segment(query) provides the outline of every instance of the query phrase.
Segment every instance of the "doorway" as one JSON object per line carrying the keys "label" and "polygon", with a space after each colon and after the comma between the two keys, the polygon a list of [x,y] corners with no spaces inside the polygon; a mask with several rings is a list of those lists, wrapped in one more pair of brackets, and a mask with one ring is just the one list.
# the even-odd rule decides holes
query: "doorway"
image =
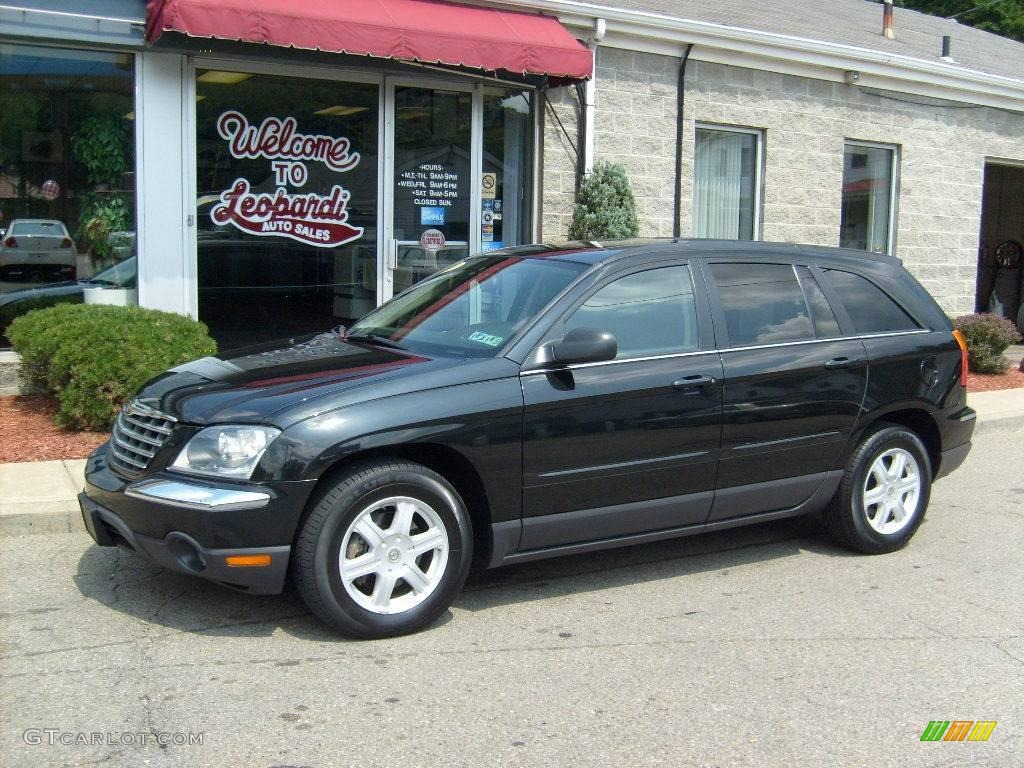
{"label": "doorway", "polygon": [[1020,317],[1024,295],[1024,165],[993,161],[985,164],[976,302],[975,311],[993,313],[1020,323],[1024,322]]}
{"label": "doorway", "polygon": [[386,240],[380,292],[383,302],[430,275],[476,253],[533,242],[534,129],[536,122],[534,91],[525,88],[388,78],[385,83],[385,164],[384,229]]}

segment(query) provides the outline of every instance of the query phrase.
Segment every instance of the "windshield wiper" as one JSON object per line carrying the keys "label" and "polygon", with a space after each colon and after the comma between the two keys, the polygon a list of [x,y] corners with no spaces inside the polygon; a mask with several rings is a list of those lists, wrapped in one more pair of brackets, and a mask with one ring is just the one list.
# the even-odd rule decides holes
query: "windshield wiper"
{"label": "windshield wiper", "polygon": [[386,337],[377,334],[369,333],[359,333],[357,334],[348,334],[342,338],[347,341],[360,341],[401,350],[407,349],[400,344]]}

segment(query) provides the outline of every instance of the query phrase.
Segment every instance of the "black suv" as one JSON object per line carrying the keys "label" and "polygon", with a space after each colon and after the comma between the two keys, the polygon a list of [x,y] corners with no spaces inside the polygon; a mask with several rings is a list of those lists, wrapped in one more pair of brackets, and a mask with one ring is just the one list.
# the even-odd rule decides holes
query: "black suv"
{"label": "black suv", "polygon": [[462,261],[414,286],[348,329],[189,363],[154,378],[122,410],[109,441],[89,459],[81,505],[88,530],[100,545],[122,545],[159,564],[257,594],[278,592],[289,573],[313,613],[348,636],[375,637],[411,632],[435,620],[457,595],[473,558],[490,567],[673,537],[818,511],[840,542],[865,553],[887,553],[906,545],[925,517],[931,483],[959,466],[969,450],[975,415],[965,402],[966,350],[942,310],[894,258],[829,248],[711,241],[632,241],[509,248]]}

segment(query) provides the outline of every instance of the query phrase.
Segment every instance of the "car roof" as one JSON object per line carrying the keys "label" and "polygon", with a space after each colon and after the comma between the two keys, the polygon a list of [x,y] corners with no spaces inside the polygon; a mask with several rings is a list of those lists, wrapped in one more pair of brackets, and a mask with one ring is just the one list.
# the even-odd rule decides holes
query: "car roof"
{"label": "car roof", "polygon": [[63,226],[63,222],[59,220],[49,219],[39,219],[20,218],[11,220],[9,226],[12,227],[16,224],[55,224]]}
{"label": "car roof", "polygon": [[899,267],[902,262],[895,257],[853,249],[799,244],[757,241],[651,238],[610,241],[576,241],[536,245],[505,249],[504,254],[532,258],[547,258],[596,266],[633,259],[656,257],[660,255],[683,255],[693,258],[740,257],[744,260],[799,259],[825,260],[862,266]]}

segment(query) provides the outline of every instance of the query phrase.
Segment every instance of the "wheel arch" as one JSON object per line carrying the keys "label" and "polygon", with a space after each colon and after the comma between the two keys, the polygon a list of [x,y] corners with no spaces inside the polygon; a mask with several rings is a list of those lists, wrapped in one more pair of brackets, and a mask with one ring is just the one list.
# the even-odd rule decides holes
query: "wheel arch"
{"label": "wheel arch", "polygon": [[923,443],[927,451],[932,479],[934,479],[939,468],[941,457],[941,435],[933,415],[924,408],[910,406],[899,408],[875,415],[863,425],[855,441],[850,442],[843,458],[844,465],[867,434],[882,424],[893,424],[903,426],[915,433]]}
{"label": "wheel arch", "polygon": [[325,488],[329,488],[340,477],[346,474],[355,466],[373,461],[387,459],[401,459],[418,463],[439,474],[454,487],[466,505],[473,531],[474,563],[489,561],[492,545],[491,522],[491,511],[485,487],[478,471],[469,459],[452,447],[437,443],[407,443],[373,447],[348,454],[328,466],[321,474],[308,498],[306,506],[295,530],[293,538],[300,534],[306,519]]}

